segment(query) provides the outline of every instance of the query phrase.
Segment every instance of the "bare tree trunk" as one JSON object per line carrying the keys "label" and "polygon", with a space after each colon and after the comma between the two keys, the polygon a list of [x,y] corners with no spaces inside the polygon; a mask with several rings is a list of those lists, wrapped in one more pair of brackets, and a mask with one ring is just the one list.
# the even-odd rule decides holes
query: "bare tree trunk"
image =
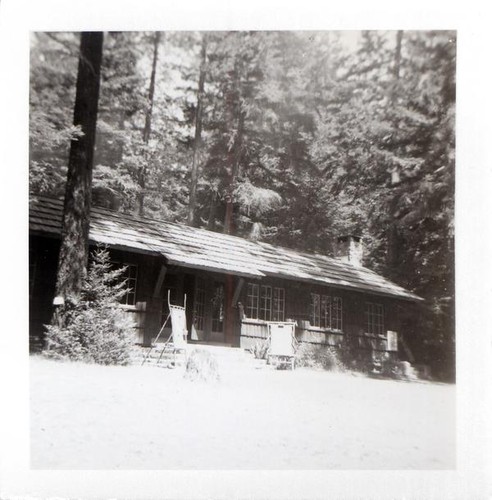
{"label": "bare tree trunk", "polygon": [[195,134],[193,148],[193,154],[189,202],[188,217],[188,225],[193,225],[194,221],[194,215],[196,204],[196,193],[198,178],[198,160],[201,141],[203,106],[203,99],[206,74],[207,42],[206,34],[204,34],[202,39],[201,58],[197,97],[197,104],[195,120]]}
{"label": "bare tree trunk", "polygon": [[[76,300],[80,294],[87,266],[88,256],[88,244],[91,202],[91,188],[100,81],[100,72],[102,56],[103,36],[102,32],[82,32],[81,37],[74,114],[74,125],[80,127],[82,135],[71,141],[62,225],[61,243],[58,266],[56,288],[56,295],[66,302]],[[59,322],[61,318],[55,314],[54,321]]]}
{"label": "bare tree trunk", "polygon": [[233,233],[233,201],[234,191],[239,170],[242,151],[242,138],[244,126],[244,114],[239,109],[239,113],[237,125],[237,136],[231,151],[229,155],[230,159],[229,163],[231,166],[231,172],[228,181],[228,190],[226,194],[226,204],[224,226],[224,233],[229,234]]}
{"label": "bare tree trunk", "polygon": [[215,221],[217,205],[217,192],[214,190],[212,193],[210,203],[209,216],[208,218],[207,229],[212,231],[215,230],[215,225],[216,221]]}
{"label": "bare tree trunk", "polygon": [[[149,142],[151,133],[151,124],[154,99],[156,72],[156,68],[158,57],[158,49],[160,41],[160,32],[156,32],[154,38],[154,45],[152,66],[150,82],[149,86],[148,99],[143,132],[143,141],[145,146],[147,146]],[[138,183],[141,191],[138,194],[138,207],[139,215],[144,215],[144,203],[147,172],[147,165],[145,164],[139,169],[138,176]],[[144,156],[147,162],[147,152]]]}
{"label": "bare tree trunk", "polygon": [[[391,222],[387,232],[387,263],[392,271],[398,266],[400,257],[403,247],[403,239],[398,222],[394,215],[399,200],[399,196],[393,196],[389,204],[389,215]],[[403,34],[403,30],[398,30],[396,34],[396,42],[394,55],[393,76],[394,80],[391,95],[391,101],[392,105],[395,103],[397,95],[397,86],[400,79],[401,57],[401,53]],[[399,166],[395,165],[391,173],[391,185],[393,185],[395,190],[397,186],[400,182],[400,173]],[[398,128],[398,120],[393,120],[393,126],[396,132]]]}
{"label": "bare tree trunk", "polygon": [[224,224],[224,233],[229,234],[233,233],[233,198],[235,186],[239,170],[242,152],[242,145],[245,115],[241,107],[240,70],[238,58],[236,58],[234,69],[234,87],[229,97],[231,113],[231,130],[233,129],[232,122],[236,124],[236,134],[232,145],[228,153],[229,175],[225,198],[226,202]]}

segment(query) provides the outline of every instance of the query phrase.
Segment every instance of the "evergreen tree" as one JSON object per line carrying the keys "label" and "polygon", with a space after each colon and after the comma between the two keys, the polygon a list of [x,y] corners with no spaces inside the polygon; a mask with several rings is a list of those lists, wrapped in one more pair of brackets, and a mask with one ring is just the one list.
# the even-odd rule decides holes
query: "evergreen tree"
{"label": "evergreen tree", "polygon": [[102,248],[93,253],[88,273],[83,282],[79,300],[71,304],[65,312],[65,321],[63,325],[51,325],[47,326],[46,344],[45,355],[52,358],[91,362],[102,364],[128,364],[130,360],[131,348],[134,341],[134,324],[129,315],[119,306],[119,301],[126,292],[126,282],[121,278],[126,268],[112,269],[108,252]]}
{"label": "evergreen tree", "polygon": [[[333,240],[345,231],[363,235],[367,250],[364,264],[425,297],[427,306],[418,314],[423,323],[413,326],[414,349],[423,360],[432,349],[434,358],[453,351],[453,244],[455,42],[453,32],[361,32],[357,48],[347,48],[338,32],[257,32],[163,33],[158,58],[154,58],[156,33],[109,33],[102,64],[101,104],[93,189],[96,201],[108,207],[201,226],[304,250],[330,254]],[[67,142],[81,133],[69,120],[73,105],[77,50],[75,34],[35,34],[33,38],[31,72],[31,147],[30,180],[32,192],[61,193],[68,154]],[[153,78],[152,127],[148,127],[149,91]],[[143,191],[141,173],[145,171],[145,187]]]}

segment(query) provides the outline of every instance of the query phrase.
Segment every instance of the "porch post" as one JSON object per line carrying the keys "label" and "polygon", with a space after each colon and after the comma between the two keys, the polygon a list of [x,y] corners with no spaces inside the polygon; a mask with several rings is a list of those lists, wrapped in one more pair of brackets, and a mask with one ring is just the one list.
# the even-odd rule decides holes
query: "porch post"
{"label": "porch post", "polygon": [[234,276],[230,274],[226,275],[224,292],[224,305],[225,309],[224,326],[225,342],[232,345],[234,344],[234,310],[233,306],[234,290]]}

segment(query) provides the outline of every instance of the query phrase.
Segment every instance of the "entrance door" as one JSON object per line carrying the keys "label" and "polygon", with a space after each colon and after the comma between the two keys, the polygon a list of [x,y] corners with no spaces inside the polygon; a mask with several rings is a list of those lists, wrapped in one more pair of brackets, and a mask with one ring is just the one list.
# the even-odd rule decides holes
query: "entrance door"
{"label": "entrance door", "polygon": [[195,288],[193,312],[193,323],[191,339],[204,342],[224,343],[224,329],[223,325],[224,307],[224,285],[220,283],[197,278]]}
{"label": "entrance door", "polygon": [[224,334],[224,285],[221,283],[213,283],[213,294],[211,302],[211,324],[210,341],[217,342],[223,343],[225,341]]}

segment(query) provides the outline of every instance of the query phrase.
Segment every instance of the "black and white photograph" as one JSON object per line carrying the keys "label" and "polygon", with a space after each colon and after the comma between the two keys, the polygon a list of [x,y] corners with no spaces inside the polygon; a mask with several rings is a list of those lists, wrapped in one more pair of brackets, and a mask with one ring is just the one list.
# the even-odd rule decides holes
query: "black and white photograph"
{"label": "black and white photograph", "polygon": [[[127,479],[140,474],[188,474],[187,490],[159,490],[163,498],[243,498],[229,474],[272,474],[276,481],[289,471],[323,478],[323,474],[389,474],[396,483],[407,474],[455,475],[466,461],[461,433],[464,378],[460,376],[459,310],[456,257],[460,233],[457,190],[459,180],[456,151],[460,32],[455,25],[418,28],[319,29],[206,28],[143,29],[100,28],[98,22],[74,30],[71,24],[26,32],[25,159],[23,240],[24,314],[22,338],[25,467],[33,477],[58,473],[66,488],[67,477],[106,473]],[[24,491],[31,498],[157,498],[155,490],[119,493],[78,483],[74,490]],[[459,488],[443,485],[443,498],[485,498],[484,453],[474,472],[479,479],[471,496],[458,495]],[[300,494],[263,486],[244,498],[299,498]],[[222,494],[199,488],[198,476],[219,484],[219,470],[227,478]],[[488,239],[475,233],[472,244],[477,246],[486,280]],[[316,491],[306,481],[303,498],[326,498],[331,489]],[[414,498],[406,488],[386,498]],[[436,486],[431,493],[417,493],[415,498],[437,497]],[[25,498],[5,489],[0,498]],[[465,324],[465,334],[473,335],[473,323]]]}

